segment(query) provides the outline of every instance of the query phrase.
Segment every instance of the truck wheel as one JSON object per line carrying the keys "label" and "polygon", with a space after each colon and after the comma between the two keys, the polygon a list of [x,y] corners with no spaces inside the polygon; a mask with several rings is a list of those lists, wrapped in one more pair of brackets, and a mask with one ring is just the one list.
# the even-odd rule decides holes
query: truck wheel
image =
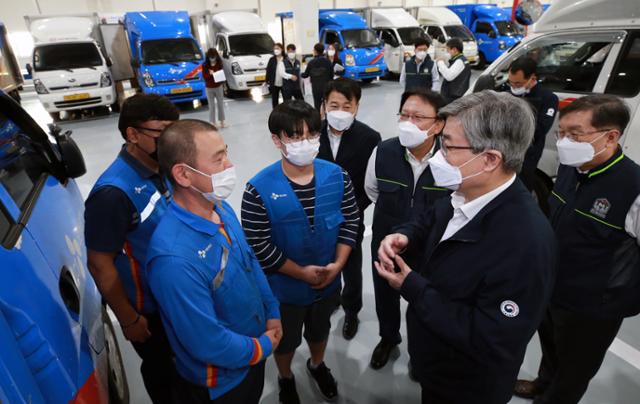
{"label": "truck wheel", "polygon": [[105,308],[103,311],[103,323],[104,327],[105,343],[107,351],[109,367],[108,379],[109,397],[110,404],[129,404],[129,390],[125,371],[114,328],[110,318]]}
{"label": "truck wheel", "polygon": [[60,117],[60,112],[53,112],[49,113],[54,123],[55,122],[59,122],[61,120]]}
{"label": "truck wheel", "polygon": [[225,97],[230,98],[235,98],[236,94],[236,93],[234,90],[230,89],[226,82],[223,85],[223,92]]}
{"label": "truck wheel", "polygon": [[553,181],[540,171],[536,171],[532,194],[534,198],[545,215],[549,214],[550,207],[549,206],[548,199],[551,193],[553,186]]}
{"label": "truck wheel", "polygon": [[367,79],[362,79],[362,82],[366,84],[369,84],[373,82],[374,80],[374,78],[365,78]]}

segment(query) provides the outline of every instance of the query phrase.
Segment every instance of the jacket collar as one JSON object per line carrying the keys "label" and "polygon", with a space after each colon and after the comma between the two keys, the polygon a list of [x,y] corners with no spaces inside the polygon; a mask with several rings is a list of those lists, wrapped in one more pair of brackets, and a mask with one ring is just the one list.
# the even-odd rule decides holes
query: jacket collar
{"label": "jacket collar", "polygon": [[[212,237],[218,234],[219,232],[220,225],[216,224],[209,220],[202,218],[183,208],[173,201],[170,204],[170,208],[172,212],[182,223],[196,231]],[[221,212],[225,209],[214,208],[224,222],[223,213]]]}
{"label": "jacket collar", "polygon": [[[619,145],[616,153],[609,159],[600,165],[591,170],[587,174],[586,172],[586,177],[589,179],[604,173],[611,169],[625,157]],[[578,172],[576,168],[576,172]]]}
{"label": "jacket collar", "polygon": [[119,155],[128,165],[132,167],[141,178],[148,179],[154,176],[159,175],[145,166],[132,155],[128,152],[126,148],[127,144],[125,143],[122,147]]}

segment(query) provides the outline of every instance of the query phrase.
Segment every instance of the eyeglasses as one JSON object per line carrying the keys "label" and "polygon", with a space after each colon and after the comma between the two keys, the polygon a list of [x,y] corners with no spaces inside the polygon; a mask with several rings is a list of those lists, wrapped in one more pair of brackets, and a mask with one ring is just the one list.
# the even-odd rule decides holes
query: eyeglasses
{"label": "eyeglasses", "polygon": [[416,122],[421,123],[431,119],[437,119],[437,117],[432,117],[415,114],[411,114],[403,113],[402,112],[397,114],[398,117],[400,121],[406,121],[410,120]]}
{"label": "eyeglasses", "polygon": [[158,129],[143,127],[134,126],[132,127],[140,131],[143,130],[158,134],[158,135],[163,132],[164,129]]}
{"label": "eyeglasses", "polygon": [[[302,136],[297,133],[295,133],[290,138],[289,136],[287,140],[290,142],[295,142],[300,141],[305,139],[310,140],[315,140],[319,138],[320,137],[320,133],[318,132],[314,132],[316,133],[310,133],[306,136]],[[284,139],[287,136],[283,136]]]}
{"label": "eyeglasses", "polygon": [[581,133],[571,132],[560,130],[556,130],[555,135],[557,139],[559,139],[567,137],[572,140],[577,141],[580,139],[594,134],[606,132],[613,130],[612,127],[608,129],[604,129],[587,132]]}
{"label": "eyeglasses", "polygon": [[447,145],[443,142],[441,142],[441,148],[442,152],[445,156],[452,150],[474,150],[474,148],[470,146],[459,146]]}

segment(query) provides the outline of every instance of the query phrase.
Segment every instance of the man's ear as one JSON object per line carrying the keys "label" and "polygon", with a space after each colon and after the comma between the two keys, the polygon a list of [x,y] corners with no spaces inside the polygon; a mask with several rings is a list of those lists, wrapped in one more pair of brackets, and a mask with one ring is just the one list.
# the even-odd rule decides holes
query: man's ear
{"label": "man's ear", "polygon": [[281,148],[282,144],[282,142],[279,137],[275,134],[272,134],[272,141],[277,148]]}
{"label": "man's ear", "polygon": [[127,142],[132,143],[138,143],[138,140],[139,136],[138,132],[135,128],[131,127],[127,127],[126,130],[126,136]]}
{"label": "man's ear", "polygon": [[621,132],[617,129],[612,129],[606,134],[607,146],[610,144],[614,146],[616,146],[618,143],[621,136]]}
{"label": "man's ear", "polygon": [[485,171],[493,171],[498,168],[499,168],[503,160],[502,154],[495,150],[490,150],[485,153]]}
{"label": "man's ear", "polygon": [[190,176],[191,169],[190,171],[184,164],[177,164],[172,167],[171,171],[171,175],[176,183],[181,186],[185,188],[189,188],[192,184]]}

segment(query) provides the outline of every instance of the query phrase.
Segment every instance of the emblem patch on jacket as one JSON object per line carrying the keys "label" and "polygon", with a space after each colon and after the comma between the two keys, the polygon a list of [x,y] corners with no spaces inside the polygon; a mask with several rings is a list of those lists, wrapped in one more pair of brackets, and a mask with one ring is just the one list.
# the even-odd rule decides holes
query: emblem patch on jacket
{"label": "emblem patch on jacket", "polygon": [[510,300],[506,300],[501,303],[500,307],[502,314],[506,316],[511,318],[516,317],[519,313],[519,306],[514,302]]}
{"label": "emblem patch on jacket", "polygon": [[598,198],[600,199],[596,199],[590,211],[590,213],[603,219],[605,218],[611,206],[609,201],[605,198]]}

